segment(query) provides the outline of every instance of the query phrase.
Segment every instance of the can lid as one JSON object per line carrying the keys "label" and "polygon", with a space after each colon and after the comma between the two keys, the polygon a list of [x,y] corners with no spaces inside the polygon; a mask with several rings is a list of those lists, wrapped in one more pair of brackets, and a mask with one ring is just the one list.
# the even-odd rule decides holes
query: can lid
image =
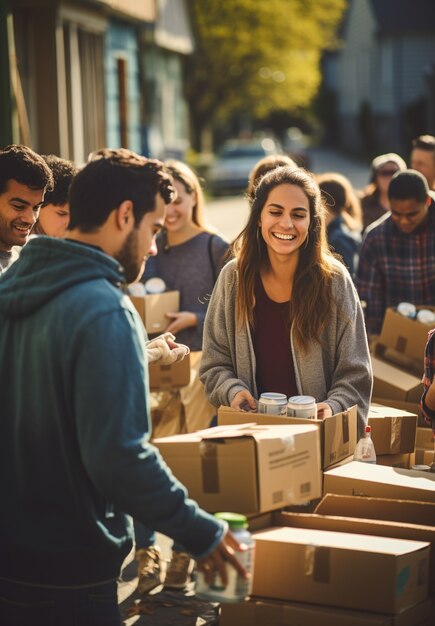
{"label": "can lid", "polygon": [[215,517],[221,520],[226,521],[231,529],[247,528],[248,524],[247,517],[244,515],[232,512],[215,512]]}
{"label": "can lid", "polygon": [[414,464],[416,465],[412,465],[411,469],[419,471],[424,471],[428,472],[431,471],[431,467],[429,465],[421,464]]}
{"label": "can lid", "polygon": [[277,403],[275,402],[282,403],[286,403],[287,401],[287,396],[284,394],[273,392],[265,392],[260,395],[260,400],[266,403]]}
{"label": "can lid", "polygon": [[300,396],[293,396],[289,398],[288,402],[294,404],[301,405],[310,404],[310,405],[314,403],[315,405],[315,398],[311,396],[302,395]]}

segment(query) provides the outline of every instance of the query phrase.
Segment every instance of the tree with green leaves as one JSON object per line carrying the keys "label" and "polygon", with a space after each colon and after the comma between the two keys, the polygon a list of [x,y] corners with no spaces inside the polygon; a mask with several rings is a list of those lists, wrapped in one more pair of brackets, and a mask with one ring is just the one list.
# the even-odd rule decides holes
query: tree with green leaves
{"label": "tree with green leaves", "polygon": [[235,119],[264,119],[276,111],[296,112],[309,107],[318,90],[321,78],[319,64],[322,51],[331,46],[347,0],[242,0],[189,0],[195,39],[195,51],[188,63],[186,82],[192,122],[191,127],[195,147],[199,148],[204,131],[222,129]]}

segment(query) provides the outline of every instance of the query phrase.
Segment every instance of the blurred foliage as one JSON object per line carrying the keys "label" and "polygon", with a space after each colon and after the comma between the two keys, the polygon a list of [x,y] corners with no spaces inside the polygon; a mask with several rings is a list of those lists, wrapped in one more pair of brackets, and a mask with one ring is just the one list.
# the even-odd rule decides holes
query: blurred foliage
{"label": "blurred foliage", "polygon": [[333,46],[337,26],[348,0],[271,0],[255,2],[248,0],[189,0],[195,39],[195,52],[189,60],[186,82],[192,120],[192,127],[197,139],[206,127],[214,129],[241,115],[254,119],[265,119],[275,110],[295,112],[309,106],[316,94],[321,80],[319,62],[323,50]]}

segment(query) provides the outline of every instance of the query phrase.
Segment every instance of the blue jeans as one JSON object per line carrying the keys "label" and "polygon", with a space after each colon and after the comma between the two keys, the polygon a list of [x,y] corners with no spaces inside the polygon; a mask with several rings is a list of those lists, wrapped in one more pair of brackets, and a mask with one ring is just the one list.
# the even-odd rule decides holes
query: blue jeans
{"label": "blue jeans", "polygon": [[121,620],[117,599],[117,585],[116,581],[96,586],[79,588],[63,588],[41,587],[26,585],[0,580],[0,625],[5,626],[23,626],[27,625],[36,626],[121,626]]}

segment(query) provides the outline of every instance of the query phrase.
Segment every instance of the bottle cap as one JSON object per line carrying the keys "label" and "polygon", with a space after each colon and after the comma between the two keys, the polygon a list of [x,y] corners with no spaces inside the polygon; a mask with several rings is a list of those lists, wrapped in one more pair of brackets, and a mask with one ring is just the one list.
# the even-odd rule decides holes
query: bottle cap
{"label": "bottle cap", "polygon": [[367,425],[365,428],[365,432],[368,433],[372,432],[371,431],[371,426]]}
{"label": "bottle cap", "polygon": [[315,398],[311,396],[306,396],[303,395],[299,396],[293,396],[289,398],[288,402],[299,406],[302,405],[310,405],[314,403],[315,405]]}
{"label": "bottle cap", "polygon": [[146,293],[151,294],[156,294],[163,293],[167,287],[165,283],[162,278],[156,277],[148,279],[145,283],[145,287]]}
{"label": "bottle cap", "polygon": [[230,512],[219,512],[215,513],[215,517],[219,519],[227,522],[230,528],[234,530],[237,529],[247,528],[248,524],[247,517],[241,514]]}

